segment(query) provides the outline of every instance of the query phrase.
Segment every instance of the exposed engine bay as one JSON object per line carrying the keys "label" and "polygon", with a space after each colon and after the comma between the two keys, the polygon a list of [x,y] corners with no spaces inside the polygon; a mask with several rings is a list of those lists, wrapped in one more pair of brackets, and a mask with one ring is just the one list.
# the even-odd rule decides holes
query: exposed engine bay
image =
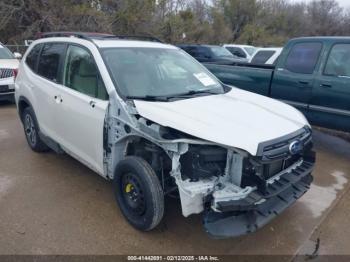
{"label": "exposed engine bay", "polygon": [[[254,231],[265,224],[306,192],[312,180],[311,173],[315,159],[312,149],[311,129],[305,127],[287,136],[259,144],[258,153],[254,156],[243,150],[222,145],[203,140],[174,129],[160,126],[160,125],[142,117],[135,112],[138,129],[126,128],[119,128],[116,144],[123,148],[124,156],[130,155],[139,156],[146,160],[157,174],[162,184],[165,195],[177,193],[181,202],[182,214],[186,217],[192,214],[204,213],[204,225],[208,233],[216,237],[227,237],[236,236]],[[290,146],[297,141],[297,147],[292,152]],[[286,192],[289,194],[284,201],[282,194]]]}

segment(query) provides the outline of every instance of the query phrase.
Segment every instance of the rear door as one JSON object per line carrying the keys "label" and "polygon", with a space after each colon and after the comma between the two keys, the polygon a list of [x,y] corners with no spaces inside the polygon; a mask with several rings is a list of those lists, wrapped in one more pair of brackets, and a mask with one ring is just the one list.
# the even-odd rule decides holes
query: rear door
{"label": "rear door", "polygon": [[72,155],[98,173],[103,174],[103,134],[105,117],[108,104],[108,96],[104,85],[93,57],[89,50],[84,47],[77,45],[68,45],[66,57],[63,66],[63,84],[57,92],[55,96],[57,105],[56,110],[55,128],[59,134],[58,142]]}
{"label": "rear door", "polygon": [[330,44],[328,48],[328,55],[325,54],[323,66],[314,82],[314,86],[312,94],[312,98],[309,106],[311,121],[316,124],[330,128],[341,129],[346,131],[350,131],[350,42]]}
{"label": "rear door", "polygon": [[304,113],[308,112],[307,108],[311,98],[312,90],[314,79],[314,73],[317,69],[319,65],[319,58],[322,51],[323,44],[320,42],[314,41],[310,41],[306,42],[302,42],[292,43],[291,46],[286,48],[286,55],[280,58],[273,77],[271,88],[271,97],[281,100],[296,107]]}
{"label": "rear door", "polygon": [[[36,116],[38,120],[41,132],[55,140],[57,139],[57,131],[54,126],[55,124],[54,112],[55,108],[55,95],[61,84],[61,77],[62,73],[60,69],[60,66],[63,61],[66,45],[63,43],[55,43],[53,42],[35,46],[32,51],[32,53],[27,57],[26,62],[27,66],[36,72],[28,72],[28,88],[33,94],[34,103],[33,104]],[[38,61],[34,58],[38,51],[40,53]]]}

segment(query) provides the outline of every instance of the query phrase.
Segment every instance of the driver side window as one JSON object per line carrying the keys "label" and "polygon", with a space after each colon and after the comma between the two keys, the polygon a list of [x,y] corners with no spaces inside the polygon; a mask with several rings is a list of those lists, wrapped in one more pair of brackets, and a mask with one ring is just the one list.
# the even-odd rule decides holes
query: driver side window
{"label": "driver side window", "polygon": [[71,45],[68,47],[66,59],[64,67],[64,85],[67,87],[92,97],[98,98],[104,100],[108,100],[108,95],[105,87],[95,63],[93,58],[91,54],[85,49],[74,45]]}

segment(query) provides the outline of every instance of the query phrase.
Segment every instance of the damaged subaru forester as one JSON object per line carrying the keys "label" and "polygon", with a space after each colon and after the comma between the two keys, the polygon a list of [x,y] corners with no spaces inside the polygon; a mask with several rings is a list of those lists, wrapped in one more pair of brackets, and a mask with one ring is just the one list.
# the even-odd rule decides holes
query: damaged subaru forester
{"label": "damaged subaru forester", "polygon": [[202,213],[204,229],[213,237],[224,238],[242,235],[253,232],[265,225],[292,204],[308,190],[313,179],[311,174],[315,163],[315,154],[312,148],[312,130],[305,117],[293,107],[272,99],[225,85],[218,80],[202,65],[179,48],[159,42],[152,38],[139,39],[100,34],[86,33],[63,34],[55,33],[33,42],[21,63],[15,85],[16,103],[27,141],[32,150],[40,153],[51,149],[58,153],[67,153],[113,183],[115,196],[122,213],[131,225],[142,231],[152,230],[161,222],[164,212],[164,198],[169,195],[179,197],[183,216]]}

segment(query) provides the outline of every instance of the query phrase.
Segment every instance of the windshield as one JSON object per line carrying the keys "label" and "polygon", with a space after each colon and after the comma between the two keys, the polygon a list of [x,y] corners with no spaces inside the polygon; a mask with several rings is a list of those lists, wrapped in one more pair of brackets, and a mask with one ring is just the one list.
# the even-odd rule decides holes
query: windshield
{"label": "windshield", "polygon": [[249,55],[252,56],[256,50],[256,48],[254,47],[244,47],[244,48]]}
{"label": "windshield", "polygon": [[225,57],[230,56],[228,57],[233,57],[232,53],[225,48],[220,46],[212,46],[210,47],[209,47],[213,54],[217,57]]}
{"label": "windshield", "polygon": [[14,57],[12,53],[5,47],[1,45],[0,46],[0,59],[14,59]]}
{"label": "windshield", "polygon": [[204,92],[204,91],[221,93],[224,91],[222,86],[215,77],[212,76],[207,69],[183,51],[176,49],[154,48],[141,48],[137,47],[133,48],[106,48],[102,49],[102,54],[113,79],[122,95],[126,97],[141,98],[143,97],[172,96]]}

